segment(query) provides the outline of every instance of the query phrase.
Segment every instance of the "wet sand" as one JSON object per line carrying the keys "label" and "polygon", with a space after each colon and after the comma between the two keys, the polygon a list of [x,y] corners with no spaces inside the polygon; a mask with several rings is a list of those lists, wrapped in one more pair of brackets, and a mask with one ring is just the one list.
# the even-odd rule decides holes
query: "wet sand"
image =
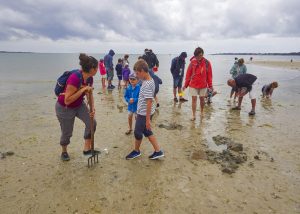
{"label": "wet sand", "polygon": [[268,67],[279,68],[287,69],[296,70],[300,71],[300,61],[292,61],[294,62],[286,61],[282,61],[264,60],[252,60],[254,61],[249,61],[245,64],[252,64],[262,66]]}
{"label": "wet sand", "polygon": [[[147,158],[152,152],[152,148],[145,138],[142,147],[142,156],[136,160],[126,161],[125,157],[132,149],[134,136],[124,136],[127,129],[127,112],[121,94],[116,90],[111,93],[101,91],[99,87],[95,88],[96,117],[98,125],[95,137],[96,148],[102,150],[107,149],[108,153],[102,152],[99,163],[91,169],[87,169],[87,158],[82,156],[84,125],[77,119],[75,123],[74,132],[69,149],[71,160],[67,162],[60,162],[60,148],[59,144],[60,128],[54,112],[55,98],[52,94],[36,94],[29,97],[18,97],[14,100],[1,103],[0,134],[0,152],[12,151],[16,154],[0,160],[0,213],[173,213],[300,213],[300,135],[299,106],[299,78],[293,81],[281,83],[280,90],[275,91],[273,100],[257,100],[257,114],[254,118],[247,115],[251,104],[246,96],[241,112],[233,112],[229,109],[235,104],[227,99],[230,89],[223,85],[215,87],[219,94],[215,96],[211,105],[206,107],[204,117],[197,116],[196,122],[189,122],[191,103],[174,104],[172,100],[172,90],[162,87],[159,97],[161,107],[154,117],[153,129],[166,155],[162,160],[152,161]],[[247,161],[239,166],[238,170],[232,174],[222,173],[220,164],[214,164],[202,158],[202,152],[217,149],[211,138],[217,135],[226,136],[243,145],[244,151],[247,155]],[[50,89],[54,83],[47,83]],[[171,126],[167,124],[177,124],[181,126]],[[160,123],[167,125],[159,127]]]}

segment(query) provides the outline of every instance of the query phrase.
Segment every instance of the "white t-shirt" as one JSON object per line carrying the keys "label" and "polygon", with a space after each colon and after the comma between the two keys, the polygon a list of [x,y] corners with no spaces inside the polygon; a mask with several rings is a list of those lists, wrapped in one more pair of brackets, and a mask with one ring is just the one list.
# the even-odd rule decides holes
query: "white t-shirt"
{"label": "white t-shirt", "polygon": [[155,90],[155,83],[153,79],[151,77],[151,80],[146,80],[142,82],[142,87],[141,85],[138,101],[137,110],[137,114],[141,115],[146,116],[147,108],[147,104],[146,100],[148,99],[152,99],[151,115],[154,114],[155,110],[155,104],[153,101]]}

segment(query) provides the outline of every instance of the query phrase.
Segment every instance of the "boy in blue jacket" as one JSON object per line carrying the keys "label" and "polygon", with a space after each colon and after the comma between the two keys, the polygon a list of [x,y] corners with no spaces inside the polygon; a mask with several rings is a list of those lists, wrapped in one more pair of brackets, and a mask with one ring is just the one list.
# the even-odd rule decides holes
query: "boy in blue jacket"
{"label": "boy in blue jacket", "polygon": [[129,77],[130,84],[127,88],[125,92],[124,98],[128,104],[128,118],[129,130],[124,134],[128,135],[131,134],[132,130],[132,123],[133,115],[135,115],[136,117],[137,106],[139,95],[140,89],[140,85],[136,83],[138,83],[138,81],[135,73],[131,73]]}

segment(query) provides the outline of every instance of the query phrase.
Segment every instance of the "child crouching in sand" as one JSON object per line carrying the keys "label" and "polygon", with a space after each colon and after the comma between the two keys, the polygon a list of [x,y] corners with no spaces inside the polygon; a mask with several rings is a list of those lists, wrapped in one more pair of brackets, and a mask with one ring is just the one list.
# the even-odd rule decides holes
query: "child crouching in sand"
{"label": "child crouching in sand", "polygon": [[137,77],[136,77],[135,73],[131,73],[129,77],[130,84],[127,88],[125,92],[124,98],[128,104],[128,118],[129,130],[124,134],[128,135],[131,134],[132,130],[132,123],[133,117],[134,115],[136,119],[136,116],[137,106],[139,95],[140,89],[140,85],[136,83],[138,83]]}
{"label": "child crouching in sand", "polygon": [[264,97],[268,98],[271,98],[272,94],[274,89],[278,87],[278,82],[272,82],[271,84],[265,85],[263,86],[262,91],[262,95],[264,99]]}
{"label": "child crouching in sand", "polygon": [[151,159],[156,159],[164,156],[163,152],[160,148],[158,143],[151,129],[151,118],[155,111],[155,106],[153,102],[155,90],[155,85],[154,81],[151,77],[148,70],[149,68],[145,60],[140,59],[135,63],[134,68],[136,72],[138,79],[142,80],[142,87],[141,85],[138,101],[137,111],[137,115],[134,133],[135,137],[135,147],[133,151],[125,157],[127,160],[136,158],[141,156],[140,148],[141,142],[142,144],[143,135],[148,138],[154,149],[154,153],[148,157]]}

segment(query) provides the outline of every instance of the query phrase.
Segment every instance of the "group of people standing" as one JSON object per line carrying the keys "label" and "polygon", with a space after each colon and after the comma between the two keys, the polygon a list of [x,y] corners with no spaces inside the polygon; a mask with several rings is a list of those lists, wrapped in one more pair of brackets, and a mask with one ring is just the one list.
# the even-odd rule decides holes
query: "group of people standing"
{"label": "group of people standing", "polygon": [[[109,53],[104,56],[104,59],[100,59],[99,62],[99,70],[101,77],[102,88],[106,88],[106,79],[108,83],[107,89],[112,91],[115,87],[112,83],[112,81],[114,77],[114,71],[113,58],[115,54],[114,50],[110,50]],[[120,90],[121,86],[121,82],[123,79],[125,87],[125,89],[128,85],[130,72],[131,72],[129,66],[129,59],[128,61],[129,55],[125,54],[123,59],[118,59],[118,62],[115,68],[118,79],[118,87]]]}
{"label": "group of people standing", "polygon": [[[163,157],[164,153],[161,149],[151,127],[151,119],[156,109],[159,105],[157,99],[157,94],[159,90],[159,84],[162,84],[162,80],[155,74],[159,66],[159,62],[155,54],[150,49],[145,49],[144,55],[140,57],[133,67],[134,73],[129,70],[129,55],[125,55],[123,59],[119,59],[115,69],[121,86],[120,80],[124,80],[125,90],[124,97],[128,105],[128,120],[129,128],[126,132],[127,136],[133,132],[132,122],[135,117],[134,135],[135,139],[134,148],[126,157],[126,159],[133,159],[141,156],[140,147],[144,135],[148,138],[153,147],[154,151],[148,158],[155,159]],[[62,146],[61,160],[66,161],[70,160],[67,149],[73,131],[74,121],[76,117],[83,121],[85,125],[84,137],[85,141],[83,152],[84,155],[91,155],[91,131],[90,118],[94,119],[94,129],[96,130],[94,99],[92,96],[85,96],[93,90],[93,77],[99,68],[102,80],[102,86],[105,87],[105,81],[108,80],[108,89],[114,89],[112,82],[114,76],[113,57],[116,54],[111,49],[108,54],[98,62],[94,57],[84,54],[80,54],[79,58],[81,69],[70,74],[64,85],[63,92],[59,94],[55,108],[57,117],[59,121],[61,129],[60,145]],[[183,52],[172,60],[170,70],[173,77],[173,86],[174,102],[185,102],[187,101],[183,96],[184,89],[189,88],[189,93],[192,99],[192,121],[196,120],[197,99],[199,96],[201,113],[203,114],[205,103],[205,98],[209,102],[212,96],[216,94],[213,88],[212,79],[212,68],[211,64],[204,56],[204,49],[197,47],[190,61],[185,75],[185,68],[187,53]],[[255,115],[255,111],[256,99],[254,93],[253,84],[258,77],[248,73],[243,59],[237,59],[230,71],[232,78],[227,81],[227,84],[232,87],[230,97],[234,96],[238,98],[238,105],[232,110],[240,110],[243,98],[248,92],[251,100],[252,108],[248,115]],[[272,95],[274,88],[278,87],[278,83],[274,82],[264,86],[262,90],[264,96],[270,97]],[[88,110],[87,106],[84,101],[84,96],[90,101],[92,109]],[[94,153],[100,153],[96,149]]]}

